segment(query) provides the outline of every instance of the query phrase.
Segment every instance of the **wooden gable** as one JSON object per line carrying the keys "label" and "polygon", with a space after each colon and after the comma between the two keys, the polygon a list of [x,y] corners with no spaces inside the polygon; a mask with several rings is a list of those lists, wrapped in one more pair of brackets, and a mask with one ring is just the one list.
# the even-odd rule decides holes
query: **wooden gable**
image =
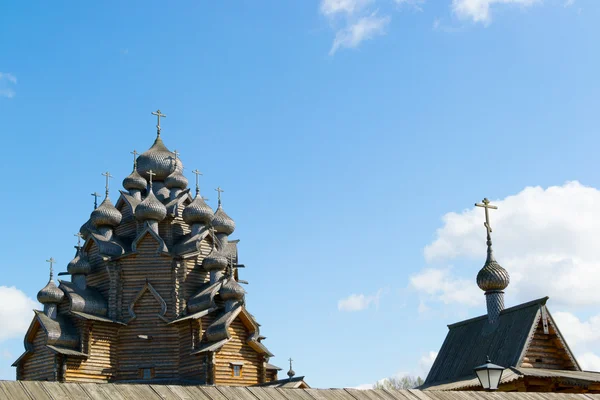
{"label": "wooden gable", "polygon": [[580,367],[553,320],[546,307],[542,305],[539,318],[530,338],[521,361],[520,367],[539,368],[557,370],[564,370],[581,371]]}
{"label": "wooden gable", "polygon": [[[256,352],[247,342],[252,332],[250,327],[244,322],[245,318],[240,314],[231,324],[228,331],[232,338],[216,353],[214,371],[214,384],[220,385],[237,386],[249,386],[265,382],[264,369],[264,356]],[[234,376],[234,366],[241,366],[241,372],[240,376]]]}
{"label": "wooden gable", "polygon": [[17,368],[19,368],[19,379],[26,380],[55,380],[55,367],[56,355],[46,347],[47,339],[47,335],[38,320],[35,317],[25,337],[28,354],[22,358]]}

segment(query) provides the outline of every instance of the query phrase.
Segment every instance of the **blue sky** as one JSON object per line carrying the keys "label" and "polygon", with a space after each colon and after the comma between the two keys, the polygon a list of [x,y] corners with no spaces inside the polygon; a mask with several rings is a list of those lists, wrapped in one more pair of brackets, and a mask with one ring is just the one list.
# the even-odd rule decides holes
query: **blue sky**
{"label": "blue sky", "polygon": [[560,326],[589,368],[600,368],[600,316],[595,315],[600,296],[585,285],[600,283],[600,265],[593,253],[600,213],[594,206],[600,201],[598,171],[600,67],[598,48],[600,4],[593,0],[367,0],[273,1],[226,2],[44,2],[3,4],[0,16],[0,109],[4,153],[0,167],[6,174],[0,204],[5,211],[0,235],[4,267],[0,287],[0,316],[15,323],[0,339],[0,379],[15,378],[11,364],[22,351],[22,336],[31,318],[31,300],[47,280],[47,257],[55,257],[62,271],[73,255],[74,235],[92,210],[92,192],[103,190],[103,170],[114,174],[112,197],[131,168],[130,150],[146,151],[155,137],[153,110],[159,108],[168,115],[163,124],[163,139],[169,148],[179,150],[187,171],[201,169],[203,193],[216,205],[215,186],[224,187],[223,206],[236,222],[248,294],[248,307],[261,323],[276,364],[285,367],[288,356],[296,359],[294,369],[314,387],[354,387],[399,373],[424,374],[443,340],[448,323],[484,312],[484,298],[474,282],[486,254],[482,212],[471,207],[485,196],[498,201],[494,241],[498,260],[514,277],[505,297],[508,306],[541,295],[550,295],[549,309],[575,330]]}

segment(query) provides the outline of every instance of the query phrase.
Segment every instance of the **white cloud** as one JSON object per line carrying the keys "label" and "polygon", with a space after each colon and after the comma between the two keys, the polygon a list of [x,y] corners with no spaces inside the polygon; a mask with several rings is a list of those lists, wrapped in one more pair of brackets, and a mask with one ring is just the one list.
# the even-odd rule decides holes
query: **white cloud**
{"label": "white cloud", "polygon": [[583,370],[590,371],[600,371],[600,357],[590,352],[586,352],[577,356],[577,361],[579,362],[580,366]]}
{"label": "white cloud", "polygon": [[452,0],[452,10],[459,18],[466,19],[470,19],[474,21],[486,24],[491,21],[491,10],[492,6],[501,4],[508,5],[514,5],[524,7],[528,7],[541,2],[541,0]]}
{"label": "white cloud", "polygon": [[419,376],[423,379],[425,379],[429,372],[438,354],[438,352],[434,351],[429,351],[429,352],[421,357],[419,361]]}
{"label": "white cloud", "polygon": [[0,342],[8,339],[22,337],[25,333],[33,317],[32,309],[37,308],[38,303],[30,298],[23,292],[14,287],[0,286],[0,321],[9,321],[9,323],[4,324],[2,329],[0,329]]}
{"label": "white cloud", "polygon": [[11,98],[15,96],[15,91],[9,86],[16,85],[17,81],[16,77],[9,73],[4,73],[0,72],[0,97]]}
{"label": "white cloud", "polygon": [[351,389],[364,390],[368,390],[373,388],[373,384],[369,384],[369,383],[367,384],[362,384],[351,388]]}
{"label": "white cloud", "polygon": [[9,350],[5,349],[3,350],[2,351],[2,358],[10,360],[15,358],[14,356]]}
{"label": "white cloud", "polygon": [[372,295],[356,294],[352,294],[346,298],[338,300],[338,310],[348,312],[360,311],[368,308],[372,303],[377,308],[378,308],[381,297],[385,294],[386,290],[380,289],[376,294]]}
{"label": "white cloud", "polygon": [[17,80],[15,76],[9,73],[4,73],[0,72],[0,80],[5,80],[13,84],[17,84]]}
{"label": "white cloud", "polygon": [[332,16],[338,14],[346,14],[350,15],[362,10],[369,4],[373,2],[373,0],[321,0],[320,10],[322,14],[328,16]]}
{"label": "white cloud", "polygon": [[386,28],[392,18],[388,16],[383,16],[379,17],[376,13],[372,13],[371,15],[360,18],[355,22],[342,29],[337,32],[329,54],[332,55],[336,53],[339,48],[354,48],[364,41],[386,33]]}
{"label": "white cloud", "polygon": [[[508,295],[520,301],[550,295],[554,304],[570,307],[597,305],[600,301],[600,261],[597,256],[597,228],[600,223],[600,190],[584,186],[577,182],[569,182],[562,186],[555,186],[544,189],[540,187],[528,187],[519,193],[494,202],[499,207],[498,211],[491,211],[492,236],[496,258],[511,276],[511,283],[507,290]],[[485,259],[485,229],[483,225],[483,210],[477,206],[459,213],[448,213],[443,218],[444,224],[437,232],[437,238],[423,249],[427,262],[446,262],[456,258],[477,260],[482,266]],[[470,298],[454,297],[457,303],[470,304]],[[452,277],[446,272],[442,282],[452,282],[460,279]],[[469,281],[474,283],[475,275],[471,272],[473,276],[469,276]],[[426,269],[422,273],[434,274]],[[438,274],[444,274],[443,268]]]}
{"label": "white cloud", "polygon": [[[481,294],[477,287],[473,285],[473,280],[462,279],[453,277],[449,268],[443,269],[428,268],[414,275],[410,279],[410,283],[413,288],[430,298],[448,304],[454,303],[465,304],[469,306],[475,306],[481,302]],[[419,312],[427,312],[430,308],[421,300],[419,307]]]}
{"label": "white cloud", "polygon": [[575,0],[565,0],[564,5],[565,8],[570,7],[575,4]]}

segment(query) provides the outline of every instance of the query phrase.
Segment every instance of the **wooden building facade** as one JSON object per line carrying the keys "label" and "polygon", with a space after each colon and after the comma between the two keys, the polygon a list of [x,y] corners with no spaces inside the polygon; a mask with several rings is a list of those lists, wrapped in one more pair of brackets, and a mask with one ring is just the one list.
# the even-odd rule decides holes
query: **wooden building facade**
{"label": "wooden building facade", "polygon": [[79,235],[83,242],[76,247],[76,254],[63,275],[70,275],[72,279],[54,281],[52,271],[48,284],[38,293],[38,299],[44,306],[44,311],[35,311],[33,320],[25,337],[25,351],[14,363],[17,380],[42,380],[66,382],[179,382],[245,386],[275,382],[279,368],[268,363],[272,355],[264,345],[257,321],[246,309],[244,289],[240,286],[238,257],[237,240],[229,240],[236,224],[223,210],[220,191],[217,211],[207,205],[200,194],[197,173],[195,197],[191,195],[178,154],[168,150],[161,139],[159,122],[157,138],[151,148],[140,156],[134,151],[134,170],[123,182],[123,188],[115,205],[110,201],[107,175],[106,198],[92,212],[88,221],[82,225]]}

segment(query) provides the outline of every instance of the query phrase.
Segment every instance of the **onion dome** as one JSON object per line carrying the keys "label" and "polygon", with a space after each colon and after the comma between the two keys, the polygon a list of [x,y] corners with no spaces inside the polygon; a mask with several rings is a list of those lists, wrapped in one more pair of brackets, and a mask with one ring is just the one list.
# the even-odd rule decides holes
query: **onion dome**
{"label": "onion dome", "polygon": [[68,273],[72,275],[79,274],[83,274],[88,275],[91,271],[91,265],[87,259],[81,255],[80,248],[78,248],[75,258],[69,262],[67,268]]}
{"label": "onion dome", "polygon": [[184,189],[188,186],[188,181],[183,174],[176,170],[168,176],[165,180],[165,186],[170,189],[176,188],[180,189]]}
{"label": "onion dome", "polygon": [[165,179],[174,171],[182,172],[183,166],[180,160],[175,160],[174,153],[168,150],[159,135],[151,147],[151,148],[139,156],[137,160],[137,170],[142,177],[148,179],[148,171],[152,170],[155,174],[154,179],[161,181]]}
{"label": "onion dome", "polygon": [[110,200],[107,196],[101,204],[91,214],[90,219],[92,223],[95,227],[105,226],[109,226],[113,227],[117,226],[121,222],[122,216],[120,212],[116,209]]}
{"label": "onion dome", "polygon": [[88,238],[90,234],[92,229],[94,228],[92,223],[91,220],[92,219],[88,219],[80,228],[79,232],[81,233],[84,239],[86,239]]}
{"label": "onion dome", "polygon": [[217,233],[223,233],[229,235],[235,230],[235,222],[225,213],[220,205],[219,206],[213,217],[212,221],[212,225]]}
{"label": "onion dome", "polygon": [[291,380],[295,375],[296,374],[292,367],[292,360],[290,357],[289,361],[290,363],[290,367],[288,372],[287,373],[288,376]]}
{"label": "onion dome", "polygon": [[200,223],[208,225],[213,221],[214,214],[212,208],[205,203],[201,196],[197,195],[194,199],[184,210],[182,215],[185,222],[190,225]]}
{"label": "onion dome", "polygon": [[123,180],[123,187],[128,190],[145,190],[147,187],[147,182],[135,169],[132,173]]}
{"label": "onion dome", "polygon": [[219,270],[224,270],[228,265],[228,260],[226,256],[221,252],[213,248],[213,251],[204,259],[202,264],[204,269],[208,271]]}
{"label": "onion dome", "polygon": [[238,301],[244,299],[245,292],[241,285],[232,278],[230,277],[223,285],[220,290],[219,293],[222,299],[226,301],[229,300],[236,300]]}
{"label": "onion dome", "polygon": [[477,285],[484,291],[502,291],[507,287],[510,281],[509,274],[503,267],[498,264],[493,255],[491,244],[488,247],[488,255],[485,263],[483,267],[479,272],[477,276]]}
{"label": "onion dome", "polygon": [[47,285],[38,292],[37,297],[38,301],[43,304],[55,304],[59,303],[63,299],[65,294],[62,290],[58,288],[51,278]]}
{"label": "onion dome", "polygon": [[151,189],[146,197],[140,204],[136,206],[135,211],[135,215],[136,219],[144,221],[147,220],[151,220],[162,221],[166,216],[167,212],[166,208],[156,197]]}

